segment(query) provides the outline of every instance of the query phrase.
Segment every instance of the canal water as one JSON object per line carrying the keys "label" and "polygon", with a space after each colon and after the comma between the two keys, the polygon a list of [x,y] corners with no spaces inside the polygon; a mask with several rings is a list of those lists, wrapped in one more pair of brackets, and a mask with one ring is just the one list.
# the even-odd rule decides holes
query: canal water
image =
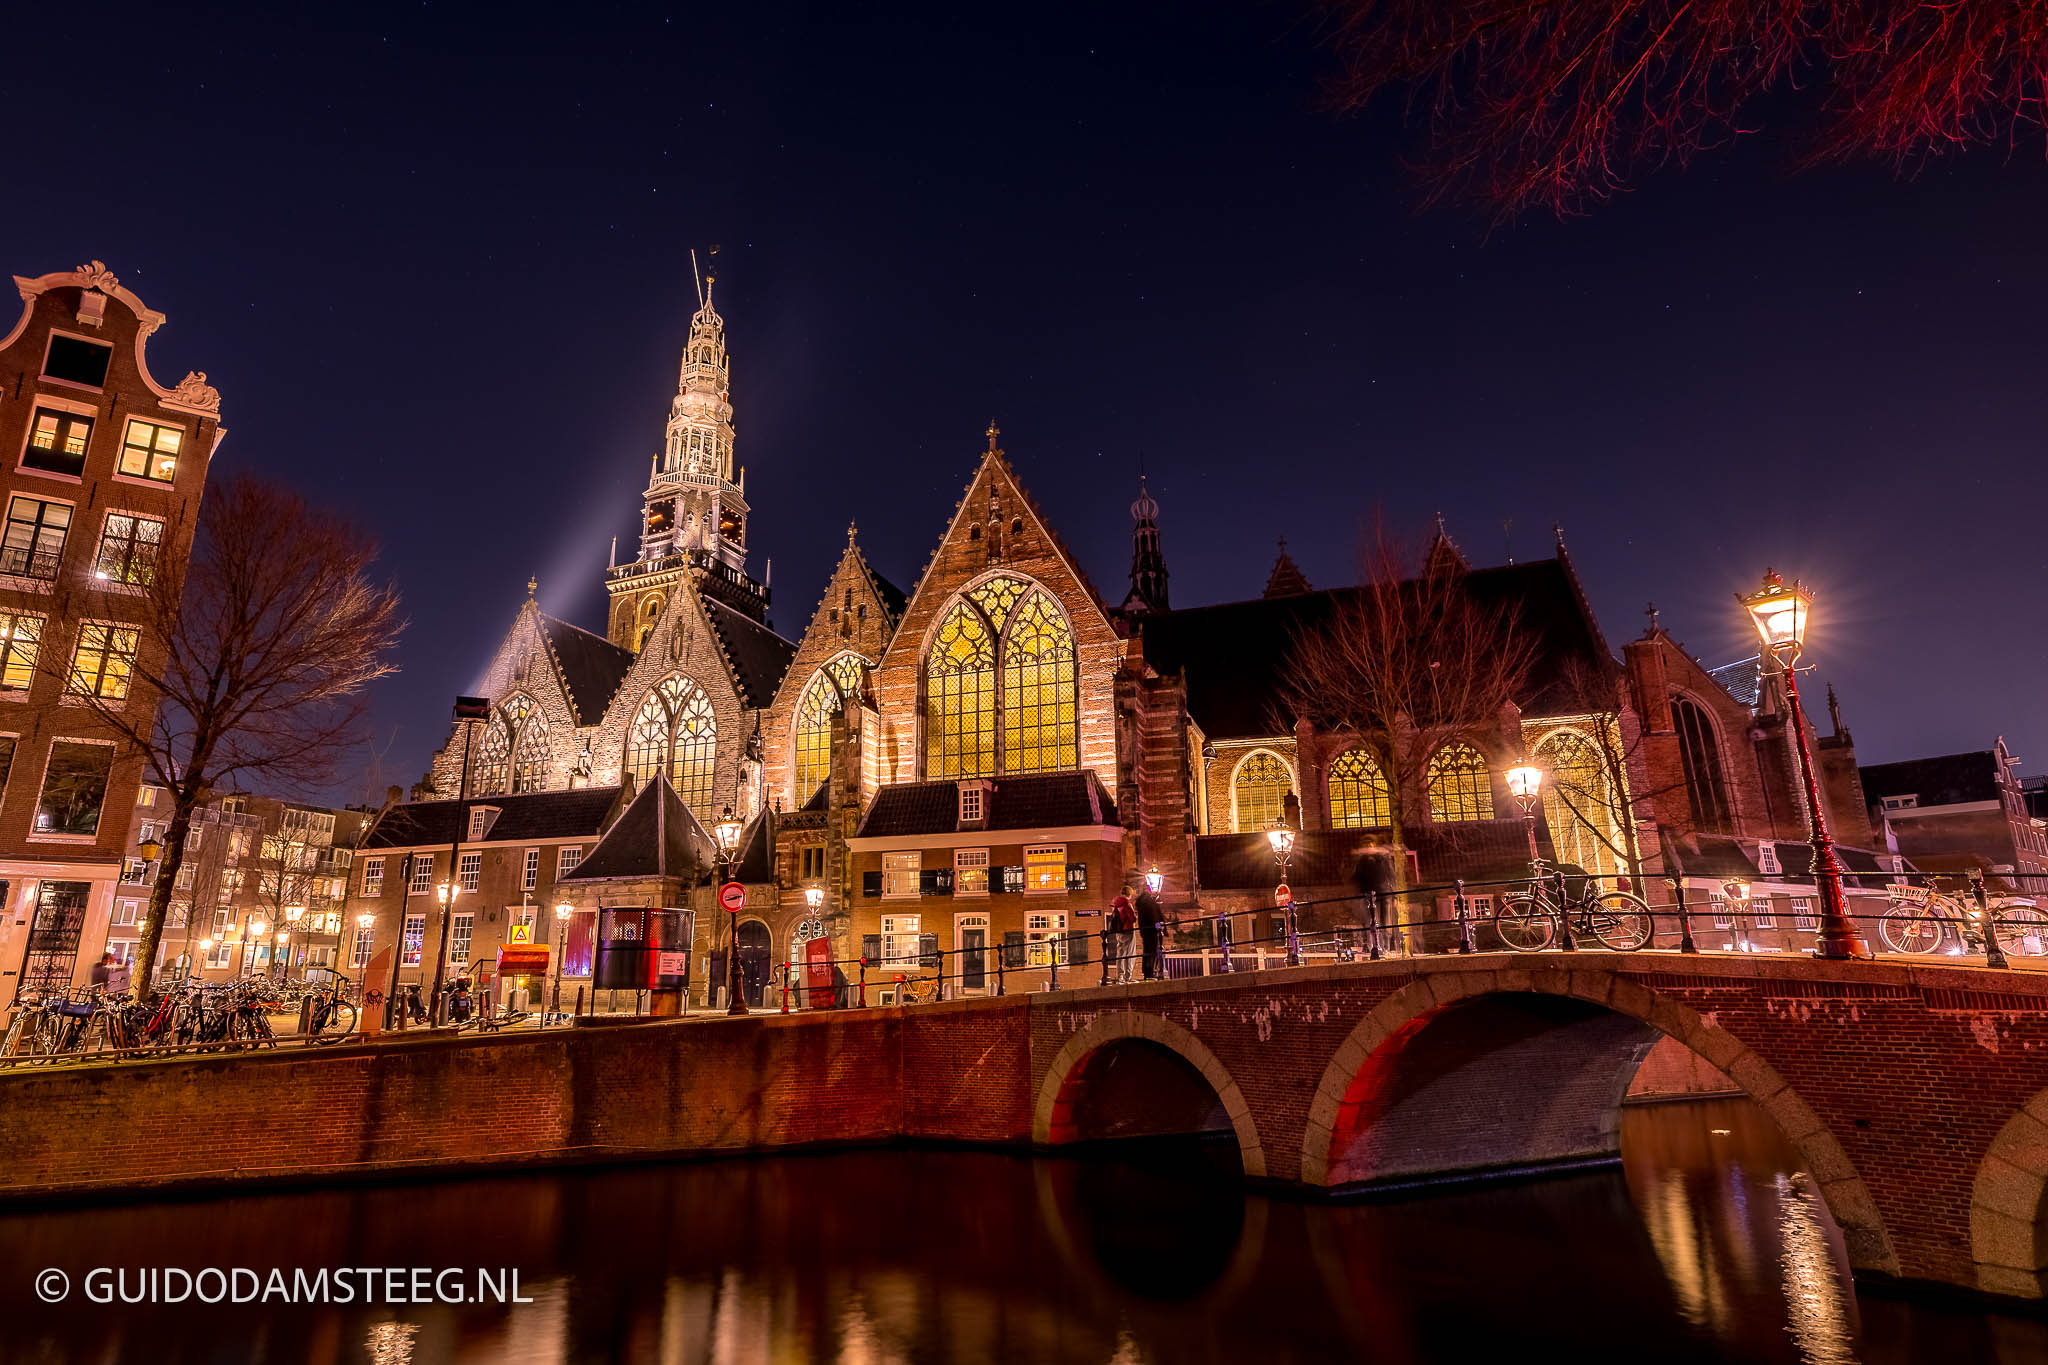
{"label": "canal water", "polygon": [[[1379,1203],[1316,1204],[1243,1192],[1231,1146],[1189,1141],[1122,1148],[1116,1156],[1050,1159],[962,1150],[873,1151],[466,1179],[224,1200],[41,1211],[0,1217],[0,1362],[599,1362],[1021,1362],[1086,1365],[1197,1362],[1471,1361],[2015,1362],[2048,1360],[2048,1322],[1957,1306],[1856,1293],[1830,1221],[1767,1120],[1744,1101],[1708,1101],[1628,1110],[1622,1170]],[[532,1302],[368,1308],[270,1303],[93,1304],[84,1284],[94,1269],[166,1267],[295,1271],[332,1267],[457,1269],[466,1296],[480,1267]],[[36,1275],[60,1268],[71,1286],[62,1303],[38,1301]]]}

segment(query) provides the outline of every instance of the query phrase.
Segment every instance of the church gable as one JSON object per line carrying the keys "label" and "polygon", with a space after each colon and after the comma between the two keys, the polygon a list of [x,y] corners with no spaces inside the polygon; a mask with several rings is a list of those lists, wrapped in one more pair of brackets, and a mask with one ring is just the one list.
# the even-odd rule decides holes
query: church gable
{"label": "church gable", "polygon": [[549,640],[548,627],[552,622],[529,596],[475,687],[492,705],[490,721],[453,724],[449,741],[431,758],[428,781],[437,797],[454,798],[461,792],[464,743],[468,738],[471,796],[498,795],[514,790],[563,790],[579,772],[581,744],[578,731],[586,725]]}
{"label": "church gable", "polygon": [[[916,588],[876,675],[883,782],[908,782],[935,775],[926,772],[926,710],[923,686],[926,657],[957,596],[994,576],[1018,579],[1042,589],[1054,602],[1072,639],[1076,675],[1075,740],[1080,766],[1094,769],[1106,786],[1115,782],[1114,678],[1124,659],[1124,643],[1098,594],[1017,479],[990,430],[990,446]],[[1028,593],[1014,598],[1030,611]],[[1000,754],[993,765],[1007,772]]]}

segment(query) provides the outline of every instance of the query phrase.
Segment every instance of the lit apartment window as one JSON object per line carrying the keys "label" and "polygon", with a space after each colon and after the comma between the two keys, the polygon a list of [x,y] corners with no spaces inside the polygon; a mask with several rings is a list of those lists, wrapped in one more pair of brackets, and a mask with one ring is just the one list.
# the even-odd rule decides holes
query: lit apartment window
{"label": "lit apartment window", "polygon": [[123,513],[108,513],[95,564],[95,578],[101,581],[118,583],[136,587],[146,587],[152,580],[165,523],[155,519]]}
{"label": "lit apartment window", "polygon": [[409,887],[409,894],[418,895],[429,894],[432,890],[432,881],[434,869],[434,859],[429,855],[415,855],[412,862],[412,874]]}
{"label": "lit apartment window", "polygon": [[4,539],[0,539],[0,572],[46,581],[55,579],[74,510],[71,504],[18,495],[9,499]]}
{"label": "lit apartment window", "polygon": [[1025,890],[1027,894],[1064,894],[1067,890],[1066,855],[1065,845],[1027,846],[1024,851],[1025,869]]}
{"label": "lit apartment window", "polygon": [[532,890],[537,888],[540,865],[541,851],[538,847],[526,849],[524,857],[523,889]]}
{"label": "lit apartment window", "polygon": [[921,854],[914,852],[885,853],[883,857],[883,894],[885,898],[916,898],[920,890]]}
{"label": "lit apartment window", "polygon": [[175,479],[182,436],[182,428],[132,418],[128,424],[119,465],[122,474],[168,483]]}
{"label": "lit apartment window", "polygon": [[959,896],[984,896],[988,894],[989,852],[983,849],[956,849],[954,859],[954,895]]}
{"label": "lit apartment window", "polygon": [[883,967],[916,967],[919,963],[920,916],[916,915],[887,915],[882,917]]}
{"label": "lit apartment window", "polygon": [[425,915],[409,915],[405,917],[401,949],[401,961],[403,965],[415,966],[420,964],[425,927]]}
{"label": "lit apartment window", "polygon": [[35,410],[28,445],[23,456],[23,465],[28,468],[75,476],[81,475],[93,425],[91,417],[62,410],[40,407]]}
{"label": "lit apartment window", "polygon": [[1812,898],[1794,898],[1790,901],[1794,928],[1798,930],[1811,932],[1817,931],[1818,921],[1814,911]]}
{"label": "lit apartment window", "polygon": [[467,964],[470,960],[474,914],[457,914],[451,918],[450,945],[450,961],[457,964]]}
{"label": "lit apartment window", "polygon": [[41,617],[0,610],[0,688],[27,689],[33,679],[44,621]]}
{"label": "lit apartment window", "polygon": [[385,872],[385,857],[379,856],[365,859],[362,884],[362,894],[367,897],[381,896]]}
{"label": "lit apartment window", "polygon": [[1056,961],[1062,966],[1069,962],[1065,933],[1067,916],[1063,913],[1047,913],[1033,912],[1026,916],[1026,929],[1028,946],[1028,965],[1035,967],[1045,967]]}
{"label": "lit apartment window", "polygon": [[581,846],[565,846],[558,849],[558,859],[557,876],[558,880],[573,870],[580,862],[582,855]]}
{"label": "lit apartment window", "polygon": [[127,697],[137,649],[138,631],[105,623],[88,622],[81,625],[67,690],[73,694],[99,697],[106,700],[119,700]]}
{"label": "lit apartment window", "polygon": [[352,947],[351,960],[352,967],[359,969],[366,967],[369,963],[373,947],[375,930],[373,926],[368,928],[360,928],[356,930]]}
{"label": "lit apartment window", "polygon": [[479,885],[482,853],[462,853],[460,860],[458,877],[461,890],[475,892]]}

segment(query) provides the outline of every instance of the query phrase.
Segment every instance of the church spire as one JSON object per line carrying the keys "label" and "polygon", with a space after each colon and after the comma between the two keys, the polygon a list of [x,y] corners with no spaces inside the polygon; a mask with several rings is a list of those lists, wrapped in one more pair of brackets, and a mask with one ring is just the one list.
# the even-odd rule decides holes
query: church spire
{"label": "church spire", "polygon": [[1262,596],[1268,599],[1303,594],[1313,591],[1311,585],[1288,552],[1286,539],[1283,535],[1277,542],[1278,555]]}
{"label": "church spire", "polygon": [[1133,520],[1133,555],[1130,572],[1130,590],[1121,607],[1126,613],[1169,611],[1168,572],[1163,555],[1157,521],[1159,506],[1149,493],[1145,477],[1141,474],[1140,494],[1130,507]]}

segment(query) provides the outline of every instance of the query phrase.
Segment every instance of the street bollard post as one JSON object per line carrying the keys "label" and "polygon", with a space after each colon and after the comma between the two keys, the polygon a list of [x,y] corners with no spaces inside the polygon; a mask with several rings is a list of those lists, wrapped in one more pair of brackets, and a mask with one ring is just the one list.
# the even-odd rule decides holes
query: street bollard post
{"label": "street bollard post", "polygon": [[1558,918],[1560,933],[1560,948],[1564,951],[1576,951],[1577,945],[1573,936],[1570,923],[1570,909],[1566,877],[1562,869],[1558,869],[1554,874],[1558,900]]}
{"label": "street bollard post", "polygon": [[1989,907],[1983,875],[1981,869],[1972,869],[1970,875],[1973,896],[1976,906],[1977,918],[1984,936],[1986,966],[2006,970],[2010,965],[2002,946],[1999,942]]}
{"label": "street bollard post", "polygon": [[1682,877],[1672,877],[1667,879],[1672,888],[1680,923],[1681,940],[1679,952],[1687,954],[1697,954],[1699,950],[1691,929],[1689,908],[1685,896],[1685,889]]}

